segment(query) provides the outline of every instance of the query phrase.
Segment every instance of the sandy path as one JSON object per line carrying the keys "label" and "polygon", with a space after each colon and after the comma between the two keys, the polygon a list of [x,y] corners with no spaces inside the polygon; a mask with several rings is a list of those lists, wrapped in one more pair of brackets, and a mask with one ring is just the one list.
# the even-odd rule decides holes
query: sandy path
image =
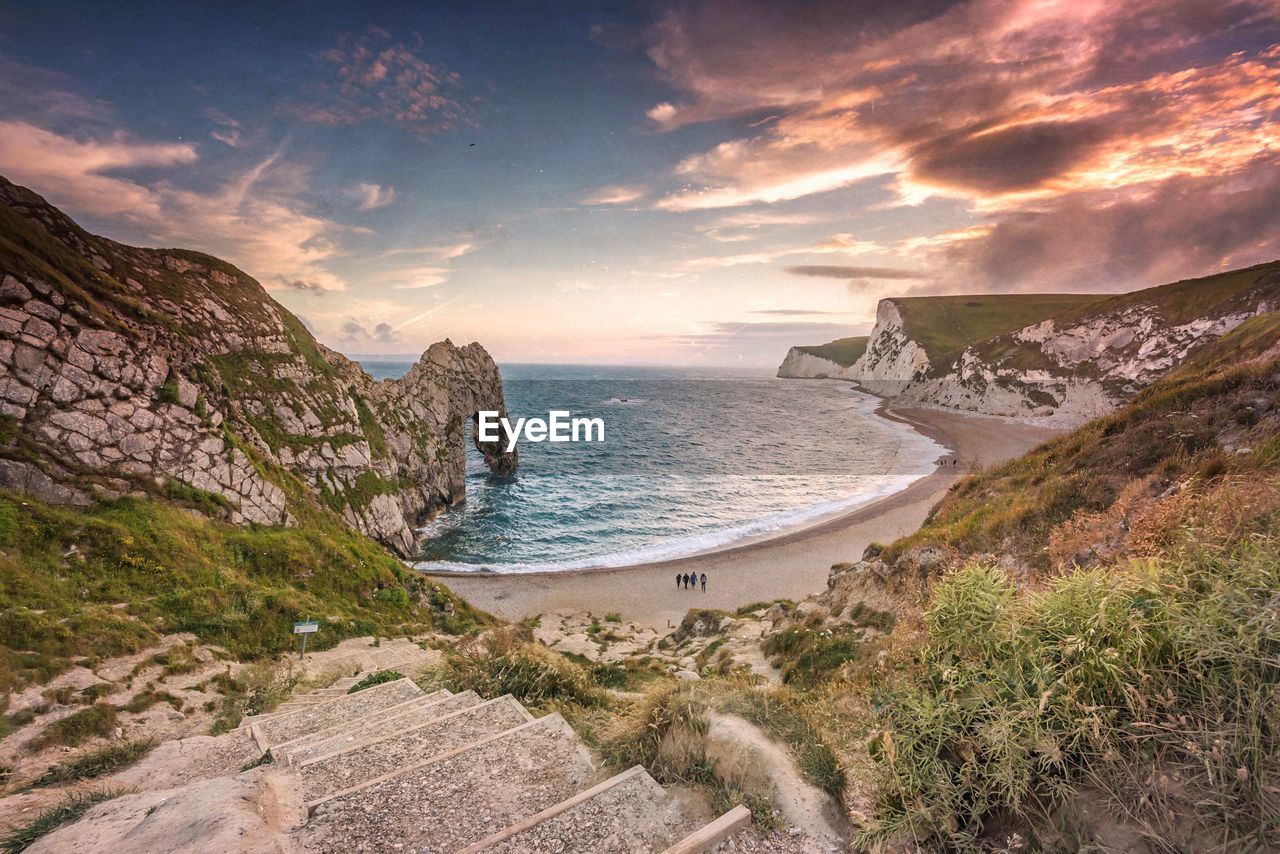
{"label": "sandy path", "polygon": [[[514,575],[433,575],[473,605],[513,621],[538,614],[592,612],[598,615],[617,611],[624,619],[659,629],[676,624],[690,607],[707,607],[731,610],[753,602],[784,598],[797,599],[824,590],[830,564],[857,560],[870,542],[889,542],[918,528],[930,509],[965,470],[973,465],[988,466],[1021,454],[1061,432],[997,419],[924,409],[882,408],[884,416],[907,421],[957,454],[960,463],[917,481],[906,489],[818,525],[770,539],[695,556],[628,567]],[[708,592],[677,590],[675,574],[691,571],[708,574]]]}

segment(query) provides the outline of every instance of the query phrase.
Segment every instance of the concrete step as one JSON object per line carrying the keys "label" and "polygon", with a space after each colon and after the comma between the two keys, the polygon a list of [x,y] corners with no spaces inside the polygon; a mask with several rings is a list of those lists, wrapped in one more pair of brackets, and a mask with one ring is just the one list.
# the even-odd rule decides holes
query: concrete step
{"label": "concrete step", "polygon": [[249,729],[262,751],[309,733],[334,726],[422,695],[421,689],[407,678],[374,686],[361,691],[254,722]]}
{"label": "concrete step", "polygon": [[596,770],[573,730],[556,713],[484,740],[426,760],[312,804],[314,813],[301,839],[306,849],[330,852],[415,850],[437,852],[457,851],[503,827],[510,826],[572,796],[587,784]]}
{"label": "concrete step", "polygon": [[506,731],[530,722],[534,719],[513,697],[507,696],[459,710],[393,734],[383,733],[340,748],[336,752],[302,761],[296,766],[302,779],[304,796],[309,801],[315,801],[393,772],[419,761]]}
{"label": "concrete step", "polygon": [[360,740],[380,733],[393,734],[407,728],[481,702],[477,695],[470,691],[457,695],[441,690],[387,708],[358,720],[345,721],[335,726],[309,734],[272,748],[272,756],[278,764],[296,765],[305,760],[335,752]]}
{"label": "concrete step", "polygon": [[710,823],[695,831],[663,851],[662,854],[699,854],[711,850],[725,840],[751,825],[751,812],[747,807],[739,805]]}
{"label": "concrete step", "polygon": [[697,816],[684,816],[681,803],[667,794],[640,765],[630,769],[464,849],[465,854],[483,851],[506,854],[562,854],[567,851],[595,854],[628,854],[657,851],[669,845],[699,823]]}

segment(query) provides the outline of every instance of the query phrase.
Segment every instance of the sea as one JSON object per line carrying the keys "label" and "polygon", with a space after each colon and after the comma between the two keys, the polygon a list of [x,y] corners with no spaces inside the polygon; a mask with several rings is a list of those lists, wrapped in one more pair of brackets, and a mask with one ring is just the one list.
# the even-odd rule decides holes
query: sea
{"label": "sea", "polygon": [[[763,370],[515,365],[501,365],[509,416],[547,418],[550,410],[568,410],[573,416],[604,419],[605,441],[589,443],[520,442],[518,473],[506,478],[493,477],[469,442],[465,501],[442,514],[424,529],[424,546],[415,564],[433,571],[513,573],[624,566],[697,554],[766,538],[811,525],[901,489],[933,470],[946,449],[904,424],[876,415],[877,399],[838,381],[780,379]],[[375,378],[395,378],[406,372],[412,363],[368,360],[361,364]]]}

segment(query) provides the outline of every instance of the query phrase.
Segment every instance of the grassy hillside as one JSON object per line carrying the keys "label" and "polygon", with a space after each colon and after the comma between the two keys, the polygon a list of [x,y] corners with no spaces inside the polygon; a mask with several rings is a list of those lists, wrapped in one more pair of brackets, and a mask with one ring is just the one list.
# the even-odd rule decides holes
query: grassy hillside
{"label": "grassy hillside", "polygon": [[[969,849],[1017,830],[1035,848],[1076,850],[1110,834],[1137,833],[1155,840],[1153,850],[1273,850],[1280,840],[1280,713],[1273,699],[1280,688],[1280,625],[1274,615],[1280,585],[1280,314],[1257,317],[1203,351],[1123,409],[993,471],[970,476],[955,487],[920,531],[885,548],[878,556],[921,587],[922,619],[904,619],[889,640],[848,657],[852,671],[824,686],[824,691],[871,697],[869,748],[876,765],[874,818],[863,827],[868,841],[915,837],[941,847]],[[911,573],[913,549],[940,546],[944,572]],[[891,655],[877,667],[866,666],[879,647]],[[1094,803],[1089,817],[1075,805]]]}
{"label": "grassy hillside", "polygon": [[[1035,568],[1048,569],[1067,544],[1061,541],[1051,549],[1045,539],[1059,526],[1079,512],[1099,512],[1111,506],[1133,483],[1150,479],[1151,489],[1188,476],[1208,477],[1235,468],[1251,469],[1280,462],[1280,439],[1273,420],[1280,394],[1273,376],[1276,342],[1280,340],[1280,314],[1257,316],[1205,348],[1177,371],[1138,395],[1131,404],[1004,466],[965,479],[951,491],[925,527],[886,550],[890,559],[922,543],[940,544],[959,554],[1006,553]],[[1251,449],[1250,454],[1233,456],[1222,448],[1224,444]]]}
{"label": "grassy hillside", "polygon": [[835,340],[822,345],[796,347],[802,352],[834,362],[845,367],[849,367],[863,355],[867,348],[868,336],[855,336]]}
{"label": "grassy hillside", "polygon": [[194,510],[152,499],[122,499],[85,510],[49,506],[14,494],[0,493],[0,692],[43,681],[78,661],[138,651],[166,632],[191,632],[243,659],[292,648],[291,622],[308,617],[321,620],[321,630],[312,640],[322,649],[345,637],[375,633],[386,635],[432,627],[457,633],[490,623],[491,619],[405,567],[373,541],[347,527],[329,511],[304,511],[297,528],[242,528],[215,521]]}
{"label": "grassy hillside", "polygon": [[[1161,321],[1170,326],[1190,323],[1198,318],[1221,316],[1240,310],[1254,311],[1260,294],[1270,288],[1273,302],[1280,287],[1280,260],[1206,277],[1187,280],[1095,300],[1053,316],[1059,328],[1088,323],[1096,317],[1142,306],[1150,306]],[[991,364],[1028,369],[1058,369],[1048,361],[1037,344],[1019,341],[1008,335],[1000,335],[976,347],[982,359]]]}
{"label": "grassy hillside", "polygon": [[1097,302],[1100,297],[1092,294],[1002,294],[994,295],[911,297],[893,299],[902,314],[908,335],[923,346],[932,364],[942,364],[946,355],[970,345]]}

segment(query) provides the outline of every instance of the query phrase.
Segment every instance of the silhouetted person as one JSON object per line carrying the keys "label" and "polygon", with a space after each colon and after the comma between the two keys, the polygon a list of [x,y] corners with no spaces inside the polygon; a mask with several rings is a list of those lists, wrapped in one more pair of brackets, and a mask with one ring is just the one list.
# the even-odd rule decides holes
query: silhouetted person
{"label": "silhouetted person", "polygon": [[703,572],[700,577],[702,592],[706,593],[707,581],[707,576],[705,572]]}
{"label": "silhouetted person", "polygon": [[682,574],[678,573],[676,575],[676,581],[677,589],[680,589],[683,579]]}

